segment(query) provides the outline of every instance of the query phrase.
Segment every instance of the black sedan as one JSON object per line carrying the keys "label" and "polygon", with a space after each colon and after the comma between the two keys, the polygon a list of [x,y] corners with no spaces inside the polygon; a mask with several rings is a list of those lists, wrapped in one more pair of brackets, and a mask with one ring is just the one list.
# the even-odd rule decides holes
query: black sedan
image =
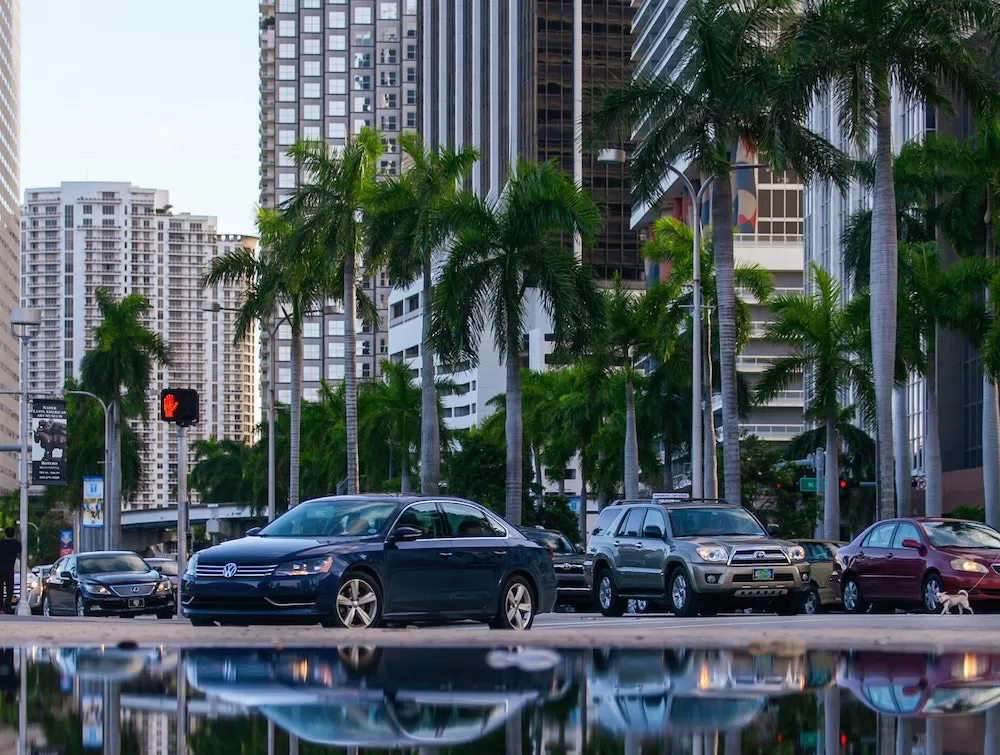
{"label": "black sedan", "polygon": [[359,629],[390,623],[440,623],[463,620],[479,620],[501,629],[529,629],[537,613],[552,611],[556,598],[556,579],[550,554],[486,508],[466,500],[404,496],[361,495],[324,498],[302,503],[261,530],[251,530],[247,537],[203,550],[190,560],[182,580],[182,611],[194,624],[313,623]]}
{"label": "black sedan", "polygon": [[565,535],[558,531],[538,527],[519,529],[526,537],[548,549],[552,557],[558,581],[558,592],[557,605],[568,606],[583,610],[595,609],[594,592],[586,585],[583,566],[586,557],[584,549],[573,545]]}
{"label": "black sedan", "polygon": [[153,614],[162,619],[172,618],[175,610],[174,594],[168,579],[164,578],[133,552],[92,552],[63,557],[52,566],[47,577],[43,601],[43,614],[48,615],[75,615],[79,616],[106,615],[130,617]]}

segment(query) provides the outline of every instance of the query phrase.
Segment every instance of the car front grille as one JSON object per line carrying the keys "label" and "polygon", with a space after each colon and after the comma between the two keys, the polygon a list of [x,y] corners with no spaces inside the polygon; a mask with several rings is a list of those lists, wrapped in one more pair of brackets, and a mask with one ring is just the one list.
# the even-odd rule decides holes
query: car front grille
{"label": "car front grille", "polygon": [[995,573],[1000,574],[1000,564],[994,564],[993,563],[992,568]]}
{"label": "car front grille", "polygon": [[271,575],[277,566],[276,564],[264,565],[236,565],[236,570],[234,574],[227,576],[225,572],[227,565],[221,564],[217,565],[211,564],[203,564],[199,563],[196,568],[196,576],[202,578],[218,578],[222,579],[243,578],[263,578]]}
{"label": "car front grille", "polygon": [[730,559],[730,565],[745,566],[755,566],[786,565],[790,563],[783,549],[773,547],[749,548],[736,549]]}
{"label": "car front grille", "polygon": [[110,586],[108,587],[115,595],[125,598],[145,597],[152,594],[156,585],[148,583],[130,584]]}
{"label": "car front grille", "polygon": [[283,607],[271,602],[264,598],[250,597],[194,596],[184,602],[185,607],[203,610],[217,610],[233,612],[261,613],[278,610]]}

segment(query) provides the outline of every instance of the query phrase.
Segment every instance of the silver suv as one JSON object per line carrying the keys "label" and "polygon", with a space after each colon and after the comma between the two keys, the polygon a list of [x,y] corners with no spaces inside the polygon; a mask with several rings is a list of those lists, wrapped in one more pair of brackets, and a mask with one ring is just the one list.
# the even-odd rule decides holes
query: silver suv
{"label": "silver suv", "polygon": [[801,613],[810,582],[809,567],[803,547],[771,537],[758,520],[744,508],[715,500],[679,500],[617,501],[602,511],[587,547],[584,574],[604,616],[622,616],[630,599],[667,602],[677,616],[713,615],[723,609],[762,608],[786,615]]}

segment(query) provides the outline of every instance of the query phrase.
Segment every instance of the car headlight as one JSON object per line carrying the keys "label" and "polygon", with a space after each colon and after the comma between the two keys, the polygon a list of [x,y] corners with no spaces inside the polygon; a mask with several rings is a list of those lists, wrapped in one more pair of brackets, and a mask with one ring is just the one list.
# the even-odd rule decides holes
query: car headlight
{"label": "car headlight", "polygon": [[87,592],[94,595],[106,595],[110,594],[110,590],[105,586],[97,584],[81,584],[81,587]]}
{"label": "car headlight", "polygon": [[983,565],[977,562],[971,560],[958,558],[951,561],[950,564],[952,568],[958,571],[971,572],[983,574],[988,573],[988,569]]}
{"label": "car headlight", "polygon": [[159,594],[169,593],[171,589],[171,585],[169,581],[162,581],[157,583],[156,592]]}
{"label": "car headlight", "polygon": [[800,562],[806,560],[806,556],[805,549],[800,546],[793,546],[788,549],[788,557],[793,562]]}
{"label": "car headlight", "polygon": [[333,565],[333,556],[327,556],[325,557],[299,560],[286,562],[278,565],[272,576],[308,576],[328,573]]}
{"label": "car headlight", "polygon": [[725,548],[717,547],[709,547],[707,548],[701,548],[697,550],[699,557],[703,560],[707,562],[719,563],[728,561],[728,552]]}
{"label": "car headlight", "polygon": [[188,559],[186,568],[185,572],[185,576],[195,576],[196,572],[198,557],[197,553]]}

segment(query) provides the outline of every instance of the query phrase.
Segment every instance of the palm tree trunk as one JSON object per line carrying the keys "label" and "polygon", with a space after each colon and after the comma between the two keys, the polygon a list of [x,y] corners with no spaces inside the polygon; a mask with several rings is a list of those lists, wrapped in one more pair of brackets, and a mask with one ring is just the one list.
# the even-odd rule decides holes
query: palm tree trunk
{"label": "palm tree trunk", "polygon": [[876,107],[876,168],[871,225],[870,311],[874,381],[876,405],[876,435],[878,459],[878,496],[877,511],[879,519],[892,518],[895,513],[894,468],[892,448],[892,394],[895,368],[898,268],[898,249],[895,193],[893,179],[893,162],[891,117],[888,79],[876,82],[886,96],[879,97]]}
{"label": "palm tree trunk", "polygon": [[[983,453],[983,476],[986,520],[989,525],[995,528],[1000,527],[1000,407],[998,407],[998,384],[984,372],[983,387],[982,441]],[[986,256],[988,260],[994,260],[996,256],[993,234],[992,213],[992,191],[987,187],[986,206]],[[988,286],[986,292],[987,300],[989,296]]]}
{"label": "palm tree trunk", "polygon": [[895,475],[896,483],[896,516],[901,517],[908,517],[910,508],[911,469],[912,465],[908,434],[907,386],[905,384],[895,386],[893,393],[893,409],[894,455],[896,467]]}
{"label": "palm tree trunk", "polygon": [[586,454],[582,447],[580,453],[580,481],[581,485],[580,492],[579,521],[580,543],[586,547],[587,537],[589,533],[587,522],[588,499],[587,488],[586,461]]}
{"label": "palm tree trunk", "polygon": [[506,512],[508,521],[516,526],[521,524],[523,482],[523,440],[520,341],[518,329],[508,326],[508,341],[506,353],[506,410],[505,431],[507,448],[506,471]]}
{"label": "palm tree trunk", "polygon": [[926,481],[925,502],[926,517],[940,517],[942,513],[942,467],[939,426],[937,390],[936,349],[928,348],[928,359],[926,381],[926,427],[924,469]]}
{"label": "palm tree trunk", "polygon": [[741,499],[741,489],[739,449],[739,417],[737,399],[736,353],[736,323],[732,185],[729,179],[714,181],[712,212],[719,329],[723,434],[723,455],[725,490],[725,498],[732,503],[738,503]]}
{"label": "palm tree trunk", "polygon": [[401,493],[408,493],[412,492],[412,488],[410,462],[410,451],[408,442],[404,440],[404,445],[402,458],[401,479]]}
{"label": "palm tree trunk", "polygon": [[357,495],[359,491],[358,428],[356,338],[356,252],[353,246],[345,259],[344,292],[345,332],[345,408],[347,455],[347,495]]}
{"label": "palm tree trunk", "polygon": [[105,516],[111,515],[112,521],[105,525],[111,527],[110,545],[113,550],[121,547],[122,478],[122,455],[121,450],[122,420],[121,401],[115,401],[110,405],[112,430],[112,448],[113,466],[110,483],[111,487],[111,512],[105,512]]}
{"label": "palm tree trunk", "polygon": [[840,540],[840,489],[839,484],[840,476],[838,460],[839,444],[837,429],[837,414],[832,414],[826,422],[825,475],[824,498],[824,537],[829,540]]}
{"label": "palm tree trunk", "polygon": [[289,479],[289,508],[296,506],[299,502],[301,423],[301,411],[303,384],[303,332],[301,323],[292,327],[291,358],[290,450]]}
{"label": "palm tree trunk", "polygon": [[703,495],[707,498],[717,498],[719,494],[718,485],[718,460],[713,405],[714,391],[713,362],[712,358],[711,319],[709,314],[706,330],[706,357],[703,373],[706,380],[702,390],[704,399],[702,416],[703,428],[703,462],[704,466],[703,475]]}
{"label": "palm tree trunk", "polygon": [[634,383],[630,374],[626,379],[625,386],[626,410],[626,418],[624,460],[624,476],[625,498],[629,500],[639,500],[639,470],[635,399]]}
{"label": "palm tree trunk", "polygon": [[423,281],[422,337],[421,352],[421,458],[420,462],[421,492],[425,495],[435,495],[439,493],[440,470],[440,433],[435,376],[434,350],[431,344],[432,312],[431,306],[433,290],[432,265],[429,258],[424,264]]}

